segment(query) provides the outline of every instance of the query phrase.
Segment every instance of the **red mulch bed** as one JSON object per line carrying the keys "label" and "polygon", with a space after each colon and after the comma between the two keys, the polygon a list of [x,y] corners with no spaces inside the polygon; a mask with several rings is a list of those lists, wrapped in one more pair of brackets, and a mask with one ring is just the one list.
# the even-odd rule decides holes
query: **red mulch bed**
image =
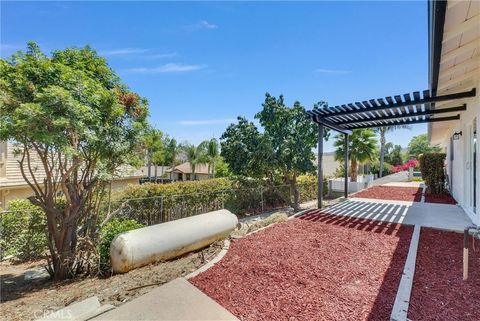
{"label": "red mulch bed", "polygon": [[352,195],[352,197],[392,200],[408,201],[421,202],[422,190],[423,189],[414,187],[405,187],[383,186],[375,186],[359,192]]}
{"label": "red mulch bed", "polygon": [[456,200],[448,193],[442,194],[433,194],[426,192],[425,195],[425,202],[430,203],[452,204],[457,204]]}
{"label": "red mulch bed", "polygon": [[293,219],[232,242],[230,249],[224,258],[212,268],[192,279],[191,282],[243,321],[292,320],[304,321],[333,320],[344,321],[375,320],[382,321],[389,320],[407,254],[412,232],[412,227],[365,220],[350,217],[329,215],[312,211],[299,218]]}
{"label": "red mulch bed", "polygon": [[431,229],[422,228],[417,256],[416,269],[409,310],[408,318],[414,321],[455,321],[480,320],[480,242],[476,241],[476,252],[470,247],[469,268],[469,277],[468,281],[463,281],[463,235],[459,233],[438,231]]}

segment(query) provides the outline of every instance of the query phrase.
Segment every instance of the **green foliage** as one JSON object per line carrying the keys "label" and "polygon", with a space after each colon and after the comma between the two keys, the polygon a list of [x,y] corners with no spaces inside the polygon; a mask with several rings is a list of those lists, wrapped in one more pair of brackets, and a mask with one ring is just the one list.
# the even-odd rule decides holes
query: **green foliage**
{"label": "green foliage", "polygon": [[[370,171],[372,174],[376,174],[379,175],[380,167],[380,163],[377,161],[370,163]],[[393,166],[386,162],[384,162],[383,165],[383,169],[382,176],[385,176],[390,174]]]}
{"label": "green foliage", "polygon": [[27,200],[19,200],[11,201],[6,211],[0,214],[0,247],[2,251],[2,256],[13,255],[16,260],[21,261],[33,260],[43,256],[47,248],[47,232],[45,216],[42,210],[38,207],[33,205]]}
{"label": "green foliage", "polygon": [[[297,181],[299,193],[300,193],[300,198],[301,202],[304,202],[317,199],[318,186],[317,185],[317,176],[311,175],[303,175],[298,177]],[[328,193],[328,178],[323,176],[323,196],[325,197]]]}
{"label": "green foliage", "polygon": [[315,170],[312,160],[314,159],[313,149],[316,145],[318,132],[316,124],[305,117],[305,109],[297,100],[290,109],[285,105],[283,96],[276,98],[267,93],[262,111],[255,115],[264,129],[264,135],[270,137],[271,145],[275,161],[272,165],[276,167],[280,172],[285,173],[289,176],[310,172]]}
{"label": "green foliage", "polygon": [[[76,256],[77,239],[94,235],[95,207],[96,199],[105,185],[118,171],[122,165],[137,162],[140,139],[147,126],[148,104],[147,100],[130,91],[109,66],[106,60],[89,47],[67,49],[53,52],[50,56],[43,54],[35,43],[29,43],[26,52],[17,52],[9,60],[0,59],[0,141],[16,141],[20,155],[20,170],[27,172],[34,159],[39,156],[41,169],[33,172],[34,179],[28,179],[34,193],[30,201],[43,209],[47,217],[52,267],[56,280],[72,277],[72,271],[81,271],[81,267],[73,269],[73,265],[84,261]],[[65,207],[56,207],[58,194],[65,198]]]}
{"label": "green foliage", "polygon": [[442,194],[445,190],[445,179],[444,166],[446,154],[442,153],[424,153],[420,155],[420,169],[427,188],[427,191],[433,194]]}
{"label": "green foliage", "polygon": [[217,140],[218,139],[213,138],[209,140],[207,140],[202,142],[199,146],[200,149],[203,150],[204,158],[208,165],[208,170],[210,176],[210,173],[212,177],[215,177],[216,167],[217,162],[220,155],[219,150],[219,144]]}
{"label": "green foliage", "polygon": [[390,143],[388,143],[387,145],[386,143],[386,148],[385,161],[390,164],[394,166],[403,164],[402,147],[399,145],[394,145]]}
{"label": "green foliage", "polygon": [[215,167],[215,173],[216,177],[220,178],[221,177],[230,177],[234,174],[230,171],[229,166],[224,160],[222,156],[218,156]]}
{"label": "green foliage", "polygon": [[428,135],[426,134],[422,134],[412,138],[408,145],[408,155],[410,158],[414,158],[418,159],[421,154],[426,153],[437,153],[441,152],[441,148],[437,146],[430,146],[429,142],[428,141]]}
{"label": "green foliage", "polygon": [[[362,163],[374,160],[377,148],[376,133],[371,129],[354,129],[349,137],[349,144],[348,148],[349,154],[349,159],[351,163],[350,176],[352,181],[355,182],[357,178],[358,170],[358,163]],[[335,138],[334,146],[335,148],[335,159],[338,161],[343,161],[344,157],[344,135],[339,134]]]}
{"label": "green foliage", "polygon": [[153,128],[149,128],[144,134],[142,138],[142,142],[145,149],[148,162],[148,164],[160,165],[164,165],[165,157],[163,142],[163,134],[160,130]]}
{"label": "green foliage", "polygon": [[[279,184],[272,186],[262,179],[255,179],[237,176],[226,178],[219,178],[197,181],[176,182],[169,184],[148,184],[131,186],[117,195],[114,204],[114,208],[118,208],[122,203],[128,205],[118,214],[122,217],[134,218],[138,221],[148,225],[198,214],[222,208],[227,209],[238,215],[242,215],[246,213],[258,213],[262,211],[262,200],[264,210],[288,206],[290,194],[289,186]],[[298,176],[298,185],[301,202],[316,199],[316,176]],[[326,178],[324,182],[325,194],[327,189]]]}
{"label": "green foliage", "polygon": [[221,137],[221,155],[228,165],[230,170],[236,175],[255,177],[262,177],[266,173],[269,166],[269,161],[273,161],[273,156],[269,147],[269,142],[258,130],[254,123],[249,121],[243,117],[237,117],[238,123],[229,125]]}
{"label": "green foliage", "polygon": [[100,258],[100,266],[102,270],[107,269],[110,265],[110,246],[114,238],[121,233],[140,228],[145,226],[132,219],[112,219],[101,229],[99,238],[97,248]]}

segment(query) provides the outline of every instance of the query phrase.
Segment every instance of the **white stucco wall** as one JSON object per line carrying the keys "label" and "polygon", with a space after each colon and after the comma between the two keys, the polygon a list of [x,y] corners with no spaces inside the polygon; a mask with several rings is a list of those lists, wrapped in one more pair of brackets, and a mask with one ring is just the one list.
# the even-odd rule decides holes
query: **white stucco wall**
{"label": "white stucco wall", "polygon": [[[480,143],[478,138],[480,118],[480,97],[478,93],[476,97],[467,103],[467,110],[461,113],[461,118],[450,127],[441,145],[447,153],[447,171],[452,180],[451,192],[453,196],[469,216],[475,224],[480,225]],[[472,204],[473,187],[471,183],[473,176],[473,169],[470,148],[473,122],[476,117],[476,130],[477,134],[476,153],[476,210],[473,209]],[[454,147],[454,159],[450,167],[450,160],[451,156],[450,139],[454,133],[462,132],[460,139],[453,141]],[[480,89],[480,82],[479,80],[475,88]]]}

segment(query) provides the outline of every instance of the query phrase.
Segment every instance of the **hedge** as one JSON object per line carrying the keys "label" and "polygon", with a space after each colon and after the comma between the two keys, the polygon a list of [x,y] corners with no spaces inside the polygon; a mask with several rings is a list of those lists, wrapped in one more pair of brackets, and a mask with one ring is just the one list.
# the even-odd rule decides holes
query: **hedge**
{"label": "hedge", "polygon": [[421,155],[420,156],[420,170],[423,178],[427,187],[427,191],[433,194],[440,194],[445,192],[445,179],[444,166],[446,155],[445,153],[426,153]]}
{"label": "hedge", "polygon": [[48,247],[47,240],[47,235],[46,218],[44,212],[38,207],[31,204],[29,200],[22,199],[10,201],[8,209],[0,214],[0,242],[1,254],[3,257],[12,255],[16,261],[24,261],[36,259],[43,256]]}
{"label": "hedge", "polygon": [[[176,182],[168,184],[154,184],[132,185],[115,196],[113,207],[119,209],[118,216],[125,218],[133,218],[146,225],[154,224],[215,210],[225,208],[238,215],[254,214],[273,209],[288,206],[289,200],[292,196],[288,185],[268,186],[264,180],[241,177],[233,177],[231,178],[220,178],[198,181]],[[316,176],[301,176],[297,179],[301,202],[316,199]],[[325,193],[327,184],[325,179],[324,184]]]}

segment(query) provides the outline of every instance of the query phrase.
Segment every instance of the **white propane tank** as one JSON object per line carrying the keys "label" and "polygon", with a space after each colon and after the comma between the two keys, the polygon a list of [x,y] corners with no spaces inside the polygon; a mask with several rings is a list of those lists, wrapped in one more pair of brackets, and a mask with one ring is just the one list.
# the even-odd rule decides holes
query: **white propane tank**
{"label": "white propane tank", "polygon": [[220,210],[159,224],[122,233],[116,236],[113,240],[110,247],[110,258],[112,267],[114,273],[124,273],[136,268],[158,261],[171,259],[181,255],[207,246],[216,241],[226,238],[230,233],[238,225],[238,220],[236,216],[227,210]]}

